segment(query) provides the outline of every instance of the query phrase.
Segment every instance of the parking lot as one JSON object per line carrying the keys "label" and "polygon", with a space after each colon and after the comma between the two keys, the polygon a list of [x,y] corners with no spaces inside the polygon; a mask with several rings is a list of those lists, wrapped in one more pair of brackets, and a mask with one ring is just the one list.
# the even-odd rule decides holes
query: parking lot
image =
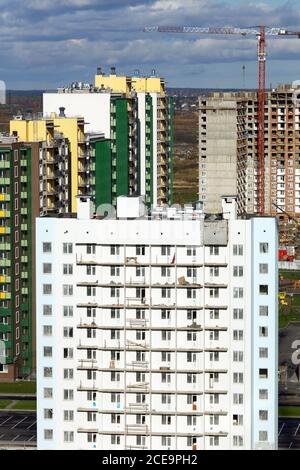
{"label": "parking lot", "polygon": [[0,412],[0,446],[2,446],[6,443],[9,443],[9,445],[23,445],[25,448],[27,444],[31,446],[36,443],[36,413],[24,412]]}

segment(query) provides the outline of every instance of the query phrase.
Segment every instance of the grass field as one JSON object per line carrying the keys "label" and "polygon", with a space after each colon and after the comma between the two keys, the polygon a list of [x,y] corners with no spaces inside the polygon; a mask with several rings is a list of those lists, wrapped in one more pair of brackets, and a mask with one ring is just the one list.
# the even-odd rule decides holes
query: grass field
{"label": "grass field", "polygon": [[11,400],[0,400],[0,409],[5,409],[11,402]]}
{"label": "grass field", "polygon": [[281,277],[281,276],[286,280],[300,280],[300,271],[282,270],[280,270],[279,273],[279,277]]}
{"label": "grass field", "polygon": [[294,407],[290,406],[288,407],[279,407],[279,417],[289,417],[300,416],[300,407]]}
{"label": "grass field", "polygon": [[20,400],[15,403],[15,405],[10,409],[19,410],[36,410],[36,401],[34,400]]}
{"label": "grass field", "polygon": [[3,393],[12,393],[35,394],[36,392],[36,382],[18,382],[14,383],[0,383],[0,394]]}
{"label": "grass field", "polygon": [[293,295],[293,297],[287,296],[286,299],[287,303],[288,301],[288,305],[283,305],[279,304],[279,327],[280,329],[285,327],[291,322],[295,321],[299,321],[300,323],[300,295]]}

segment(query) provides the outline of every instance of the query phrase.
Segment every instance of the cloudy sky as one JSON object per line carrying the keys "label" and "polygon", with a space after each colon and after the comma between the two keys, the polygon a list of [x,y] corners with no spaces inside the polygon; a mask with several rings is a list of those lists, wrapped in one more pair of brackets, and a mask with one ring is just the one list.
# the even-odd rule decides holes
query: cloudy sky
{"label": "cloudy sky", "polygon": [[[166,79],[168,86],[195,87],[243,87],[242,69],[245,64],[246,87],[256,87],[257,70],[255,38],[212,36],[192,34],[181,34],[143,33],[142,28],[146,25],[179,25],[251,27],[261,24],[285,28],[296,31],[300,30],[300,15],[299,0],[264,0],[258,1],[242,0],[11,0],[0,0],[0,77],[10,89],[54,88],[74,80],[92,82],[96,66],[101,65],[107,72],[112,65],[117,66],[117,72],[131,74],[135,68],[148,75],[153,68]],[[295,79],[300,79],[300,40],[295,38],[274,39],[268,40],[268,65],[267,82],[275,85],[280,82],[290,82]]]}

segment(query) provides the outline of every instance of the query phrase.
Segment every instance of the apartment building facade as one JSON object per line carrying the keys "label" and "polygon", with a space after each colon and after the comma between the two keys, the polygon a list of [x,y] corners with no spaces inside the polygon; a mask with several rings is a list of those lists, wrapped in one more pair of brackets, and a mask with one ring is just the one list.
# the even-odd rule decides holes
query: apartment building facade
{"label": "apartment building facade", "polygon": [[[238,93],[214,93],[208,98],[199,99],[200,108],[199,137],[200,147],[199,166],[199,198],[214,212],[220,211],[220,206],[214,195],[215,187],[221,185],[224,178],[228,183],[225,194],[238,194],[239,213],[257,213],[257,207],[257,94],[252,92],[240,92]],[[300,215],[300,174],[299,170],[300,146],[299,122],[300,110],[298,95],[300,85],[296,82],[291,85],[281,85],[266,94],[265,118],[264,201],[266,214],[283,216],[281,209],[296,217]],[[222,115],[222,107],[227,107],[230,102],[233,107],[230,127]],[[224,160],[231,161],[230,171],[231,175],[229,179],[229,165],[219,172],[215,173],[215,166]],[[226,124],[226,135],[231,148],[229,152],[223,140],[224,124]],[[280,209],[275,207],[274,202]],[[216,153],[211,151],[212,147]]]}
{"label": "apartment building facade", "polygon": [[58,93],[44,93],[43,98],[43,106],[44,114],[50,115],[52,111],[57,112],[62,105],[66,110],[66,115],[79,114],[85,118],[87,132],[102,132],[111,145],[108,153],[108,144],[103,144],[106,157],[99,161],[99,168],[101,175],[106,175],[97,197],[98,202],[116,205],[117,197],[121,195],[145,195],[147,206],[156,205],[171,204],[172,200],[173,173],[172,169],[173,147],[172,127],[173,105],[172,99],[166,96],[164,80],[157,77],[135,77],[117,76],[114,69],[109,76],[104,74],[99,69],[95,79],[95,86],[87,84],[75,82],[68,87],[58,89]]}
{"label": "apartment building facade", "polygon": [[[0,338],[5,346],[3,362],[0,366],[0,380],[5,382],[35,375],[36,365],[35,354],[36,350],[35,331],[35,218],[43,214],[68,212],[68,143],[64,138],[54,139],[53,127],[48,126],[48,139],[44,141],[28,142],[19,142],[16,137],[10,137],[0,136],[0,199],[1,203],[0,220],[0,267],[1,271],[0,282]],[[53,171],[59,172],[59,176],[53,178]]]}
{"label": "apartment building facade", "polygon": [[95,218],[93,205],[89,198],[79,198],[77,218],[65,217],[63,225],[58,218],[42,217],[37,220],[37,340],[38,362],[37,416],[39,449],[142,449],[179,450],[277,448],[277,227],[275,218],[237,218],[235,198],[223,198],[223,217],[207,217],[201,208],[187,207],[183,210],[158,208],[148,217],[140,198],[118,197],[116,217]]}

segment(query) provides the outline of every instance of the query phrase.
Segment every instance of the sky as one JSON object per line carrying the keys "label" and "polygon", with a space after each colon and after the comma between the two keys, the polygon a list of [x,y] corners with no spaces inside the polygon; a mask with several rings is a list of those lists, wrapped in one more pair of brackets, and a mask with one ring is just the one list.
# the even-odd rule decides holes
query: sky
{"label": "sky", "polygon": [[[97,65],[109,74],[110,67],[115,66],[118,74],[131,74],[138,69],[142,75],[149,75],[154,68],[158,75],[165,77],[168,87],[222,88],[255,88],[257,84],[257,41],[255,37],[225,36],[189,34],[145,33],[142,27],[156,25],[219,26],[252,27],[262,24],[300,32],[300,15],[299,0],[264,0],[258,1],[242,0],[9,0],[0,0],[0,80],[4,80],[8,89],[51,89],[77,81],[93,83]],[[270,37],[267,44],[267,84],[275,86],[279,83],[289,83],[300,78],[300,38],[276,38]],[[245,76],[242,72],[245,65]]]}

